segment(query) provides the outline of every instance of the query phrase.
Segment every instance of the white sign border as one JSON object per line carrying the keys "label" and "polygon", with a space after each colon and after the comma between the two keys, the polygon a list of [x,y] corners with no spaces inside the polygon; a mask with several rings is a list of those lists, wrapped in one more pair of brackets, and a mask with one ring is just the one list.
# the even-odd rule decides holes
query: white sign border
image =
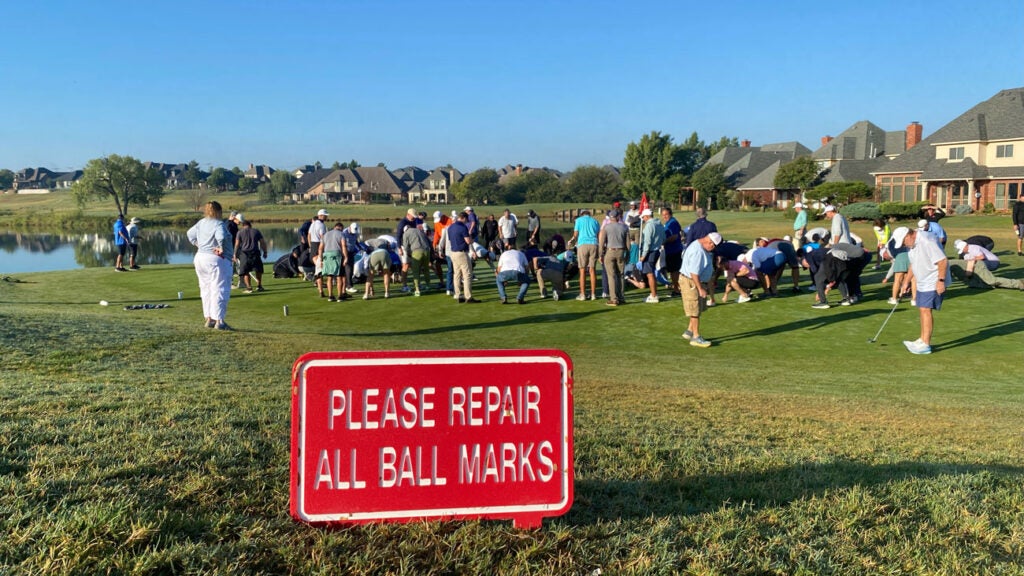
{"label": "white sign border", "polygon": [[[298,386],[300,421],[298,443],[299,455],[297,461],[299,479],[296,494],[298,515],[306,522],[363,521],[433,517],[442,519],[446,517],[467,516],[526,514],[560,509],[569,504],[569,435],[569,368],[564,358],[557,356],[465,356],[431,357],[357,358],[326,358],[314,359],[303,362],[298,371]],[[561,418],[562,445],[561,458],[561,500],[555,503],[503,506],[487,506],[452,508],[437,508],[354,513],[308,514],[305,509],[305,459],[308,452],[306,444],[306,371],[312,368],[353,366],[428,365],[453,364],[511,364],[528,363],[534,364],[553,363],[560,365],[562,375],[561,388],[562,411]]]}

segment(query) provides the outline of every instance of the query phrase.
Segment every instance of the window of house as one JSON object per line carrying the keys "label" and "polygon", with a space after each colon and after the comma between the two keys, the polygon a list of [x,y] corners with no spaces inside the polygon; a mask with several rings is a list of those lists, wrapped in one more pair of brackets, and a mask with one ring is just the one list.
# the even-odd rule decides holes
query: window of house
{"label": "window of house", "polygon": [[1018,200],[1018,183],[1009,183],[1009,192],[1008,199],[1012,201]]}
{"label": "window of house", "polygon": [[962,160],[964,157],[964,147],[955,147],[949,149],[949,160]]}
{"label": "window of house", "polygon": [[996,156],[998,158],[1009,158],[1013,156],[1013,144],[1008,144],[1006,145],[997,145]]}
{"label": "window of house", "polygon": [[886,201],[894,201],[892,194],[891,186],[883,184],[880,189],[881,198]]}
{"label": "window of house", "polygon": [[1006,183],[997,183],[995,189],[995,200],[994,204],[996,209],[1007,209],[1006,187]]}

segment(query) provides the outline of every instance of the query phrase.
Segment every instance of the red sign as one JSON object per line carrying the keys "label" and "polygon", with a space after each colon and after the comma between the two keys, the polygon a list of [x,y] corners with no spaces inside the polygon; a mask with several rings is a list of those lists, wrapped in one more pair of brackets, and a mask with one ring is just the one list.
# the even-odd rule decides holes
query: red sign
{"label": "red sign", "polygon": [[564,352],[553,350],[492,350],[478,351],[325,352],[302,355],[293,366],[291,477],[291,513],[296,519],[316,523],[352,523],[469,518],[512,519],[517,527],[538,527],[543,517],[561,515],[571,507],[573,496],[573,437],[572,362]]}

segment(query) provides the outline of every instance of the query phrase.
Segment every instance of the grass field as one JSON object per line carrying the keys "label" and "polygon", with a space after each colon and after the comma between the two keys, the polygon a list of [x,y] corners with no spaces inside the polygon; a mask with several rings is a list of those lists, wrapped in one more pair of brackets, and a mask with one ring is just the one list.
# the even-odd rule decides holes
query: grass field
{"label": "grass field", "polygon": [[[461,307],[442,294],[328,304],[301,280],[268,280],[265,294],[232,295],[228,317],[235,333],[205,330],[192,267],[164,265],[122,275],[103,269],[21,275],[0,283],[0,535],[0,574],[351,574],[621,574],[1024,574],[1024,385],[1021,381],[1023,293],[1005,290],[977,291],[954,284],[937,318],[932,356],[910,356],[900,342],[917,336],[917,312],[902,304],[875,345],[868,343],[890,310],[879,271],[865,275],[866,302],[848,307],[812,311],[810,294],[715,307],[705,315],[701,329],[716,345],[699,351],[678,338],[686,323],[678,300],[644,305],[637,291],[627,293],[629,305],[611,310],[598,302],[536,300],[534,286],[526,306],[499,306],[489,271],[481,267],[475,295],[485,303]],[[575,362],[575,503],[569,513],[528,532],[497,521],[435,522],[326,529],[295,523],[288,514],[291,365],[300,354],[315,350],[529,348],[563,348]],[[1024,277],[1024,258],[1012,256],[1008,217],[947,218],[951,239],[980,232],[995,237],[1007,276]],[[789,223],[776,214],[715,214],[724,235],[741,239],[785,233]],[[168,303],[166,310],[124,311],[134,303]]]}

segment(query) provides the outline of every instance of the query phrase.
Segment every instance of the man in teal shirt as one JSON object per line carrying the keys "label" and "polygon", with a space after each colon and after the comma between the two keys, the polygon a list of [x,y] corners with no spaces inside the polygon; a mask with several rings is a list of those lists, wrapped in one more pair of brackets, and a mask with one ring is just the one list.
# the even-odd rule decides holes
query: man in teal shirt
{"label": "man in teal shirt", "polygon": [[647,278],[650,291],[650,296],[645,299],[645,303],[659,303],[655,274],[661,250],[666,238],[665,229],[661,222],[654,218],[651,209],[644,209],[641,213],[641,218],[643,222],[640,241],[639,260],[638,265]]}
{"label": "man in teal shirt", "polygon": [[590,284],[590,300],[596,300],[596,266],[598,255],[598,235],[600,231],[600,223],[590,215],[589,210],[583,210],[575,222],[573,236],[569,244],[573,245],[574,241],[577,248],[576,253],[580,276],[580,293],[576,300],[586,300],[585,280],[587,272],[589,272]]}
{"label": "man in teal shirt", "polygon": [[796,215],[793,225],[793,239],[792,243],[795,250],[799,253],[802,242],[806,232],[807,220],[807,215],[801,202],[795,202],[794,207]]}

